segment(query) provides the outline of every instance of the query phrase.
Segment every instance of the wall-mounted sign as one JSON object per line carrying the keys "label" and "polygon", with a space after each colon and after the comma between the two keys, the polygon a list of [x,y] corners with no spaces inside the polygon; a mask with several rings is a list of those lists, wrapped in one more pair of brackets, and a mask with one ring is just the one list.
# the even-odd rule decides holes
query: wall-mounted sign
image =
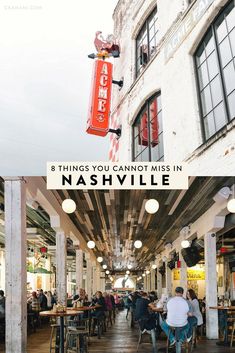
{"label": "wall-mounted sign", "polygon": [[[202,268],[202,270],[199,270],[187,269],[187,278],[189,281],[196,280],[205,280],[205,272]],[[174,270],[173,271],[173,279],[176,280],[180,280],[180,270],[176,269]]]}
{"label": "wall-mounted sign", "polygon": [[215,0],[198,0],[190,10],[183,20],[181,22],[165,45],[165,61],[167,62],[173,55],[177,49],[182,43],[203,16],[209,7]]}
{"label": "wall-mounted sign", "polygon": [[106,136],[109,131],[109,123],[110,113],[111,99],[112,79],[112,75],[113,67],[112,63],[102,60],[96,60],[94,64],[94,71],[93,76],[92,89],[90,101],[88,118],[87,127],[87,133],[100,136]]}

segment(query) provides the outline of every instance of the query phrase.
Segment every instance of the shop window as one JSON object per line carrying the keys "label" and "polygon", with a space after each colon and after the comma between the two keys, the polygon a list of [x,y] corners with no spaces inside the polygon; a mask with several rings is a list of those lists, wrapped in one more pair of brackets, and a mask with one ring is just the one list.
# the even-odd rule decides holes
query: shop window
{"label": "shop window", "polygon": [[162,118],[161,95],[158,93],[146,102],[144,106],[141,110],[137,117],[133,126],[133,161],[141,162],[142,161],[163,161],[164,159],[163,139]]}
{"label": "shop window", "polygon": [[222,128],[235,118],[235,11],[234,2],[230,2],[223,10],[218,17],[210,27],[198,48],[195,56],[199,95],[204,139],[207,140]]}
{"label": "shop window", "polygon": [[154,54],[155,54],[157,46],[158,40],[159,27],[158,26],[158,19],[157,8],[155,8],[153,12],[151,14],[147,19],[139,32],[139,33],[136,39],[136,77],[140,74],[143,69],[151,59]]}

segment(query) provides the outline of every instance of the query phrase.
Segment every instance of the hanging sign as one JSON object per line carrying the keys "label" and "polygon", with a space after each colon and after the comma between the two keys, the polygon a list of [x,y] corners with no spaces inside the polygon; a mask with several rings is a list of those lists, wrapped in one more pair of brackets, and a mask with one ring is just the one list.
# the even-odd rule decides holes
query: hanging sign
{"label": "hanging sign", "polygon": [[109,123],[110,113],[111,99],[112,77],[113,66],[112,63],[102,60],[96,60],[94,64],[94,69],[92,87],[90,102],[88,117],[87,126],[87,133],[100,136],[106,136],[109,130]]}
{"label": "hanging sign", "polygon": [[[205,272],[202,268],[202,270],[199,270],[187,269],[187,280],[205,280]],[[176,280],[180,280],[180,270],[176,269],[173,272],[173,279]]]}

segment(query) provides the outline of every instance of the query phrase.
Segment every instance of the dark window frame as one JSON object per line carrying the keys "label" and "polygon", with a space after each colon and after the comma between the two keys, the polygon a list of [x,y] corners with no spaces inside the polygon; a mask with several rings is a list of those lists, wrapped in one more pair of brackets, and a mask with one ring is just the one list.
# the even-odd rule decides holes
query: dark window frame
{"label": "dark window frame", "polygon": [[[194,62],[196,81],[197,90],[197,94],[199,105],[200,120],[203,142],[204,143],[214,138],[214,136],[225,128],[229,124],[235,119],[235,116],[230,116],[230,112],[229,108],[228,97],[235,91],[234,87],[227,95],[226,88],[226,82],[224,74],[224,69],[233,62],[235,67],[235,56],[223,67],[222,62],[222,57],[220,48],[220,44],[228,38],[230,42],[230,48],[232,53],[230,34],[235,30],[235,25],[227,32],[223,39],[219,43],[217,32],[217,27],[220,21],[225,21],[226,15],[228,13],[228,9],[233,5],[233,1],[230,1],[222,8],[219,14],[218,14],[210,25],[200,42],[194,55]],[[201,94],[205,88],[209,87],[210,91],[210,98],[214,98],[211,92],[211,84],[218,76],[220,87],[221,85],[222,100],[218,103],[214,105],[212,101],[212,109],[206,114],[203,115],[203,106]],[[218,73],[211,80],[210,76],[208,83],[201,89],[200,85],[203,83],[200,81],[199,72],[199,67],[200,69],[205,62],[209,74],[208,65],[208,59],[215,51],[215,59],[218,66]],[[198,58],[197,53],[203,48],[204,52],[206,47],[205,43],[208,35],[209,35],[211,31],[211,37],[213,41],[214,49],[199,65],[196,58]],[[215,118],[214,111],[219,107],[221,103],[224,109],[225,119],[225,123],[221,128],[216,129],[216,123],[218,123]],[[211,136],[206,136],[206,118],[213,112],[213,116],[215,128],[215,132],[210,135]]]}
{"label": "dark window frame", "polygon": [[[151,53],[151,50],[150,45],[152,41],[157,35],[159,31],[159,29],[156,30],[153,37],[151,39],[150,36],[150,30],[153,29],[149,27],[151,20],[155,15],[157,17],[156,18],[153,25],[154,27],[159,20],[158,17],[158,8],[156,5],[154,8],[145,20],[137,34],[135,41],[135,78],[139,77],[142,71],[142,68],[145,68],[151,60],[153,56]],[[147,50],[148,48],[147,55],[147,60],[145,64],[145,65],[139,63],[141,56],[138,56],[138,50],[141,46],[139,42],[140,36],[143,30],[146,31],[147,43]],[[142,61],[144,61],[144,56],[142,53]]]}
{"label": "dark window frame", "polygon": [[[139,111],[132,125],[132,161],[134,162],[138,162],[138,157],[143,154],[144,151],[148,152],[148,161],[152,161],[157,162],[164,161],[164,146],[163,137],[162,116],[162,107],[160,104],[160,108],[161,109],[157,110],[157,116],[161,115],[161,126],[162,128],[160,132],[158,130],[158,138],[160,137],[162,140],[162,148],[163,154],[159,156],[159,160],[153,160],[152,151],[152,144],[151,125],[150,108],[155,99],[161,98],[161,91],[157,91],[157,92],[147,99]],[[135,129],[138,127],[141,120],[141,116],[146,112],[147,112],[148,134],[148,143],[147,147],[137,154],[135,154],[135,140],[139,137],[139,132],[136,136],[135,131]],[[161,142],[159,142],[158,146],[159,146]]]}

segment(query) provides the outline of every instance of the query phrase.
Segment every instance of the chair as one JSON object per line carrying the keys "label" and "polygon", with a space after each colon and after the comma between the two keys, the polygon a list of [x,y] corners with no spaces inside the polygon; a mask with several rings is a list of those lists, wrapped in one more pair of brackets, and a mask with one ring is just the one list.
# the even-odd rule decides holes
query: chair
{"label": "chair", "polygon": [[89,320],[85,319],[87,320],[83,320],[83,324],[78,326],[70,326],[67,328],[66,341],[66,353],[70,353],[74,352],[78,353],[82,352],[84,353],[88,353],[89,330]]}
{"label": "chair", "polygon": [[151,341],[153,349],[153,353],[157,353],[156,338],[156,334],[155,329],[149,330],[143,330],[142,332],[140,322],[142,321],[140,320],[138,321],[139,327],[139,337],[137,347],[136,353],[138,353],[139,347],[142,342],[143,335],[150,334],[151,336]]}
{"label": "chair", "polygon": [[[170,326],[169,329],[169,331],[167,339],[167,347],[166,352],[169,353],[170,334],[173,333],[174,336],[176,340],[176,353],[181,353],[181,348],[180,335],[182,328],[183,327],[174,327]],[[193,344],[191,344],[191,350],[189,350],[189,342],[187,342],[187,336],[185,332],[185,340],[183,344],[185,349],[186,353],[192,352],[193,346]]]}
{"label": "chair", "polygon": [[49,352],[52,353],[54,351],[59,350],[59,329],[60,325],[56,324],[52,324],[51,327],[50,344],[50,348]]}
{"label": "chair", "polygon": [[231,336],[230,347],[233,347],[233,342],[235,339],[235,334],[234,336],[235,330],[235,321],[234,319],[233,323]]}

